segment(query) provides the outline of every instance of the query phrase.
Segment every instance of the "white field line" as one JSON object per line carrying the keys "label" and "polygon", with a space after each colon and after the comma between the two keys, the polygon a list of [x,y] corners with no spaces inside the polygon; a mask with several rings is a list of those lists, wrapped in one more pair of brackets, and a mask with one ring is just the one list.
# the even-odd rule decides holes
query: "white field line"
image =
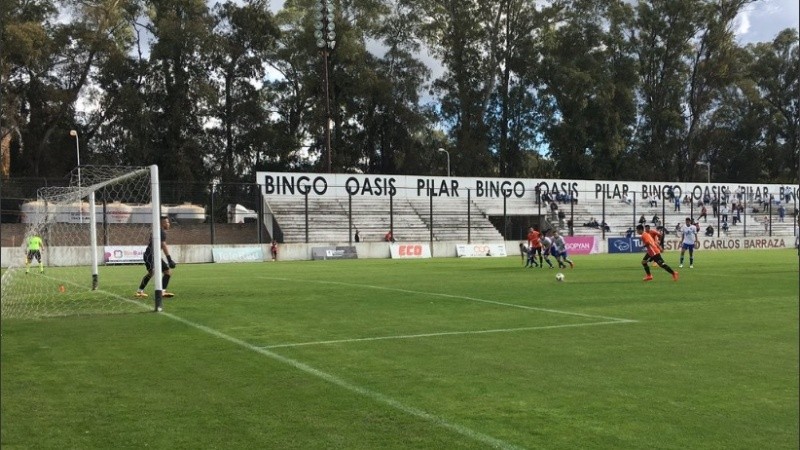
{"label": "white field line", "polygon": [[275,277],[258,276],[257,278],[263,279],[304,283],[330,284],[351,287],[408,293],[413,294],[466,300],[503,306],[550,313],[583,317],[617,322],[628,323],[638,322],[636,320],[589,314],[544,308],[533,307],[529,306],[490,300],[458,295],[430,292],[420,291],[363,284],[318,280],[303,280]]}
{"label": "white field line", "polygon": [[[258,347],[212,328],[205,326],[166,312],[162,312],[157,315],[168,318],[259,354],[288,365],[307,374],[323,380],[346,390],[365,397],[411,416],[427,421],[465,437],[497,449],[510,450],[515,450],[524,448],[506,442],[499,439],[447,420],[418,408],[406,405],[392,398],[380,393],[349,382],[294,359],[283,356],[263,348]],[[147,309],[148,307],[142,303],[126,298],[114,293],[99,289],[97,290],[126,302],[136,303]]]}
{"label": "white field line", "polygon": [[268,349],[277,348],[307,346],[357,342],[400,339],[410,339],[443,336],[484,334],[495,333],[508,333],[521,331],[540,330],[564,328],[619,324],[636,322],[632,320],[616,320],[611,321],[583,323],[528,327],[501,329],[496,329],[472,331],[459,331],[431,333],[408,335],[382,336],[378,337],[346,339],[322,341],[270,345],[259,347]]}

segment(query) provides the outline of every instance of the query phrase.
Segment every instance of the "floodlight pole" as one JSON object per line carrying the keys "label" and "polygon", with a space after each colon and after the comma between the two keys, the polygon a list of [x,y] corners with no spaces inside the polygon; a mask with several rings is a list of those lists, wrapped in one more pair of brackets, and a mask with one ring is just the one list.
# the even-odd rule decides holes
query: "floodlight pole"
{"label": "floodlight pole", "polygon": [[[77,161],[77,180],[79,192],[81,187],[81,168],[80,155],[79,136],[77,131],[73,129],[74,130],[70,130],[69,135],[75,138],[76,151]],[[79,209],[80,223],[83,223],[82,209],[82,205],[79,205]],[[78,202],[81,203],[82,195]]]}
{"label": "floodlight pole", "polygon": [[704,161],[699,161],[695,164],[697,165],[706,166],[707,170],[707,183],[710,184],[710,162]]}
{"label": "floodlight pole", "polygon": [[450,166],[450,156],[448,151],[443,148],[440,148],[436,151],[440,152],[444,152],[446,154],[447,160],[447,173],[448,179],[451,175]]}

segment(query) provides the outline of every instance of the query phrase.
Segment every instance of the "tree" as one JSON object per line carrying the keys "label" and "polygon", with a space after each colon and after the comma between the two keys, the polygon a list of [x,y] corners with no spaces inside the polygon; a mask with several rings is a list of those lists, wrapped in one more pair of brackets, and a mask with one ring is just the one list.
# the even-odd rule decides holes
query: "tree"
{"label": "tree", "polygon": [[91,72],[99,58],[119,51],[119,36],[124,36],[126,23],[123,17],[128,3],[122,0],[104,0],[88,3],[77,2],[67,4],[72,21],[64,24],[54,20],[59,11],[53,2],[43,0],[27,2],[14,1],[9,16],[9,21],[2,34],[2,48],[10,50],[3,53],[0,72],[4,91],[3,122],[20,130],[22,137],[22,151],[12,160],[12,169],[17,175],[40,176],[52,176],[64,174],[74,163],[72,151],[64,152],[64,148],[73,149],[74,144],[66,132],[74,126],[75,107],[83,89],[89,83]]}
{"label": "tree", "polygon": [[767,179],[789,183],[796,183],[798,178],[800,157],[800,75],[800,52],[798,44],[798,31],[794,29],[785,29],[770,43],[761,43],[748,46],[748,50],[753,57],[750,72],[758,94],[763,103],[766,112],[764,152],[762,156],[765,163],[763,176]]}
{"label": "tree", "polygon": [[211,155],[212,172],[224,182],[241,181],[252,178],[252,167],[257,155],[269,140],[271,121],[260,91],[255,82],[262,80],[266,74],[265,62],[274,49],[278,31],[274,24],[266,0],[252,0],[241,6],[230,2],[219,4],[214,8],[215,34],[211,55],[212,82],[219,91],[217,103],[211,106],[211,116],[220,126],[206,127],[212,145],[225,150]]}
{"label": "tree", "polygon": [[550,108],[548,125],[544,131],[550,145],[550,152],[562,176],[573,178],[615,178],[626,174],[625,167],[628,146],[635,118],[634,91],[637,81],[631,43],[625,36],[631,25],[632,9],[622,1],[605,1],[583,0],[569,3],[561,12],[558,21],[545,31],[543,58],[537,69],[543,85],[544,101]]}
{"label": "tree", "polygon": [[177,180],[187,183],[209,180],[205,161],[211,151],[204,143],[205,136],[204,125],[211,114],[210,109],[216,100],[216,92],[208,77],[210,49],[213,43],[210,31],[214,26],[205,2],[201,0],[148,0],[151,23],[148,28],[155,40],[151,48],[150,61],[151,72],[146,88],[146,97],[154,118],[151,141],[151,162],[160,165],[160,174],[164,179]]}

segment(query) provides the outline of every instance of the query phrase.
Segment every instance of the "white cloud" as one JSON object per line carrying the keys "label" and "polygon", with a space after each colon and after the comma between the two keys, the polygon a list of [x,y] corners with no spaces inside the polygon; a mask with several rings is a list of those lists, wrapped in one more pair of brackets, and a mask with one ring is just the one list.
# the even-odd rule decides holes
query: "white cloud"
{"label": "white cloud", "polygon": [[750,4],[742,10],[734,23],[734,30],[740,43],[745,44],[755,42],[764,42],[771,41],[782,30],[788,28],[797,28],[800,21],[800,5],[797,0],[762,0]]}

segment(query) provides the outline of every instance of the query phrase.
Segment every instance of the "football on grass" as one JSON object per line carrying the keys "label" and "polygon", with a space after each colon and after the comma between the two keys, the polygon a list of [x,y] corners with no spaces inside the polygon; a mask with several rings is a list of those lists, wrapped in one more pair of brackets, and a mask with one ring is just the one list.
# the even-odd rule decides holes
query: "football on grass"
{"label": "football on grass", "polygon": [[556,281],[560,282],[564,281],[565,277],[564,274],[559,272],[559,273],[556,274]]}

